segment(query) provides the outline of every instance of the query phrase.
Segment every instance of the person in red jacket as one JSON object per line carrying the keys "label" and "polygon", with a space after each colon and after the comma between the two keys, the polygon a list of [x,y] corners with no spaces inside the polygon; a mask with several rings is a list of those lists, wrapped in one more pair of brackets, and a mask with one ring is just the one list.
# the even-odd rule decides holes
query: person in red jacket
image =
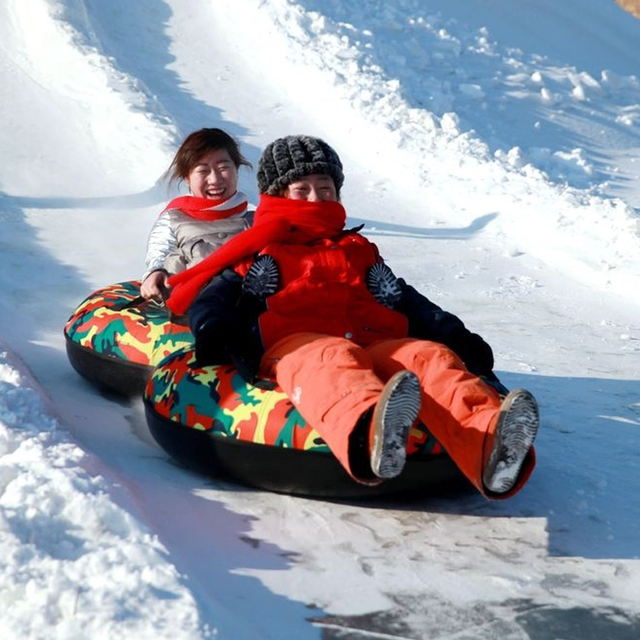
{"label": "person in red jacket", "polygon": [[512,496],[525,485],[535,465],[534,443],[539,421],[537,404],[531,393],[520,388],[507,393],[493,372],[493,352],[480,336],[467,330],[461,320],[432,303],[390,270],[374,245],[356,229],[345,229],[346,213],[339,199],[344,179],[343,166],[335,150],[322,140],[308,136],[287,136],[268,145],[258,164],[258,185],[261,195],[252,228],[233,238],[204,261],[169,280],[175,288],[167,304],[176,314],[188,311],[199,364],[233,363],[246,380],[255,383],[262,377],[277,382],[310,425],[316,429],[348,473],[358,482],[374,484],[399,475],[404,467],[408,434],[417,417],[426,425],[469,481],[485,496],[496,499]]}

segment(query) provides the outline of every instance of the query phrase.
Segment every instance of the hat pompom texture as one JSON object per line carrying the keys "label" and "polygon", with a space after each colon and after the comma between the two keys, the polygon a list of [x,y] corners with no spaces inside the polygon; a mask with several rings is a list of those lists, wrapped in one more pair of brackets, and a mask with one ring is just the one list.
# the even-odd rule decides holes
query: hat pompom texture
{"label": "hat pompom texture", "polygon": [[278,195],[282,189],[306,175],[317,174],[328,174],[333,178],[338,195],[344,181],[343,167],[339,157],[335,150],[321,139],[309,136],[296,135],[277,139],[266,147],[259,161],[257,171],[257,180],[259,192],[263,194]]}

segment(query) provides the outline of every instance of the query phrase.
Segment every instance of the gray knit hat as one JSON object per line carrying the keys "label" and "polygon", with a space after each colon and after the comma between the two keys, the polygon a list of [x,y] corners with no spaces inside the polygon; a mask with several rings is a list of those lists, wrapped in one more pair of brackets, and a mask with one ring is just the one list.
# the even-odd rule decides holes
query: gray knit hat
{"label": "gray knit hat", "polygon": [[339,157],[333,148],[321,139],[309,136],[296,135],[277,139],[266,147],[258,163],[257,176],[258,189],[261,194],[278,195],[283,188],[307,175],[322,173],[329,175],[333,178],[338,196],[344,181],[343,167]]}

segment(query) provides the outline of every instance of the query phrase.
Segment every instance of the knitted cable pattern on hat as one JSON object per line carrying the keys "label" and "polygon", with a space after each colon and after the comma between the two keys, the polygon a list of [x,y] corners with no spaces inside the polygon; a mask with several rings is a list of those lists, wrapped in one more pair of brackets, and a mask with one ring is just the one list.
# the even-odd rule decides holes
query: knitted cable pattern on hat
{"label": "knitted cable pattern on hat", "polygon": [[282,189],[306,175],[317,174],[327,174],[333,178],[338,195],[344,181],[343,167],[339,157],[333,148],[321,139],[309,136],[297,135],[278,139],[268,145],[265,149],[259,161],[257,172],[258,188],[261,194],[279,195]]}

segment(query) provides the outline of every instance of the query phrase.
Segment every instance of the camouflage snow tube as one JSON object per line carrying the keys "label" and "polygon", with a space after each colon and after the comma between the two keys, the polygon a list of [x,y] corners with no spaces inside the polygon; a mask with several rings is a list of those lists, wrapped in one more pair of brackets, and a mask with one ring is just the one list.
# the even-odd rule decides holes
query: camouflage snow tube
{"label": "camouflage snow tube", "polygon": [[165,307],[153,301],[145,301],[140,298],[140,281],[120,282],[98,290],[86,298],[75,310],[65,325],[64,332],[68,357],[75,371],[100,388],[126,395],[142,394],[153,367],[166,356],[177,349],[193,345],[193,337],[189,328],[185,323],[171,321]]}
{"label": "camouflage snow tube", "polygon": [[417,422],[410,434],[407,463],[402,474],[375,487],[361,485],[350,478],[315,430],[311,428],[280,388],[268,389],[247,384],[232,366],[197,367],[192,347],[172,352],[153,370],[143,395],[147,422],[151,433],[160,446],[182,464],[210,475],[230,478],[250,486],[277,492],[332,498],[344,498],[418,491],[440,492],[464,485],[461,474],[425,426]]}

